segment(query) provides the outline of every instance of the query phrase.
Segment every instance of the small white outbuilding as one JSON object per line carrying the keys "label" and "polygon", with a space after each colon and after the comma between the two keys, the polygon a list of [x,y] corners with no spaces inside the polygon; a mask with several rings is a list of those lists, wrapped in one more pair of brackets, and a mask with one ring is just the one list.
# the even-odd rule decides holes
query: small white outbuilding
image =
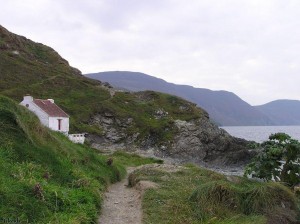
{"label": "small white outbuilding", "polygon": [[[60,107],[55,104],[53,99],[48,99],[44,100],[40,99],[35,99],[31,96],[27,95],[25,96],[24,96],[23,100],[20,104],[24,106],[31,111],[36,114],[42,124],[47,127],[55,131],[61,132],[68,136],[70,140],[76,143],[84,143],[85,138],[84,134],[70,134],[69,136],[69,115],[63,111]],[[73,136],[76,135],[76,138]]]}

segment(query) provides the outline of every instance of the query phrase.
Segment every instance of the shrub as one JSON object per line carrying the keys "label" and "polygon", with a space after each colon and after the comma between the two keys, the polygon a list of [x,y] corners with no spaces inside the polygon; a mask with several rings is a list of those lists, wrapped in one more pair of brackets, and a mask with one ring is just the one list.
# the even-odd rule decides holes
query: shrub
{"label": "shrub", "polygon": [[260,153],[254,158],[250,164],[248,164],[245,170],[245,176],[250,175],[251,177],[255,177],[263,179],[266,181],[273,180],[283,182],[289,185],[289,186],[293,186],[300,183],[300,144],[298,140],[293,139],[288,135],[284,133],[271,134],[268,141],[262,143],[262,149]]}

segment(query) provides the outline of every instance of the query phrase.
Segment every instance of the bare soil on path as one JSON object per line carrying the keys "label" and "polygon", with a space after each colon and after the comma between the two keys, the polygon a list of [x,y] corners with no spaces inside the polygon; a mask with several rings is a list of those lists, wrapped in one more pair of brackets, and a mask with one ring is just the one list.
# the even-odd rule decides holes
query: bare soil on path
{"label": "bare soil on path", "polygon": [[128,177],[130,173],[134,171],[134,168],[127,168],[127,177],[121,181],[110,186],[104,196],[104,200],[102,208],[102,212],[100,217],[98,221],[99,224],[141,224],[142,222],[141,194],[141,192],[133,187],[131,188],[127,186],[128,182]]}
{"label": "bare soil on path", "polygon": [[[143,193],[146,189],[151,188],[155,188],[157,187],[155,183],[147,181],[141,181],[134,187],[128,187],[128,177],[134,170],[139,169],[143,167],[147,168],[148,166],[157,168],[169,172],[175,172],[182,168],[175,160],[162,158],[164,159],[164,164],[154,164],[144,165],[140,167],[133,167],[127,168],[127,176],[121,181],[116,183],[109,186],[107,191],[104,195],[104,201],[103,201],[101,214],[98,220],[98,224],[142,224],[142,199]],[[210,168],[210,169],[223,174],[228,175],[238,175],[242,172],[238,169],[233,171],[231,170],[218,170]]]}

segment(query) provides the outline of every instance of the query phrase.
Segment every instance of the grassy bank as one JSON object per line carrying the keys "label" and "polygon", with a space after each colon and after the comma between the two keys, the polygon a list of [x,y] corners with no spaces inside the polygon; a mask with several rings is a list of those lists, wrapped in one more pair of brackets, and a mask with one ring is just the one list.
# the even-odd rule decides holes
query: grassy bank
{"label": "grassy bank", "polygon": [[162,164],[163,162],[164,161],[159,159],[153,158],[145,158],[140,156],[136,154],[130,154],[123,151],[116,151],[110,156],[116,163],[121,164],[126,167],[135,167],[147,164],[157,163],[158,164]]}
{"label": "grassy bank", "polygon": [[[112,165],[107,164],[107,157],[101,155],[96,151],[86,146],[72,143],[63,135],[52,131],[40,125],[38,119],[26,109],[18,105],[8,98],[0,97],[0,217],[4,220],[18,220],[24,223],[91,223],[95,221],[99,213],[103,194],[108,184],[113,183],[121,179],[126,173],[123,163],[126,154],[118,154],[114,155],[114,161]],[[133,157],[128,159],[125,165],[140,164],[155,162],[138,157]]]}
{"label": "grassy bank", "polygon": [[147,190],[144,195],[143,201],[144,219],[144,223],[187,223],[222,223],[226,224],[255,223],[293,223],[296,219],[297,213],[296,197],[290,190],[282,185],[275,183],[260,183],[239,177],[233,177],[229,179],[222,175],[211,171],[198,168],[189,165],[182,170],[170,173],[158,168],[147,168],[138,170],[130,176],[130,184],[134,185],[140,180],[148,180],[159,184],[159,188]]}

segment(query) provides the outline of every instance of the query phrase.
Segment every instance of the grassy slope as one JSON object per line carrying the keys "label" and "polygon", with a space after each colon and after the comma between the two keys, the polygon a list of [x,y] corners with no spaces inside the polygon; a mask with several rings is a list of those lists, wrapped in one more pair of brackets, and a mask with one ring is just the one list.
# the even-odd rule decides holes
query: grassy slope
{"label": "grassy slope", "polygon": [[[163,223],[178,224],[183,223],[187,224],[198,223],[238,224],[243,223],[255,223],[259,224],[266,223],[269,218],[273,219],[268,223],[291,223],[289,222],[284,222],[285,218],[295,218],[296,204],[296,199],[294,194],[287,188],[282,185],[275,183],[261,183],[248,180],[244,178],[235,177],[233,182],[227,180],[225,176],[211,171],[198,168],[189,165],[186,169],[173,173],[169,173],[161,170],[150,168],[138,170],[130,176],[130,181],[131,185],[135,185],[139,180],[148,180],[153,181],[159,184],[159,188],[147,190],[144,195],[143,200],[144,222],[156,224]],[[282,208],[282,202],[287,208],[290,206],[291,210]]]}
{"label": "grassy slope", "polygon": [[[89,223],[95,221],[99,211],[103,192],[109,183],[117,181],[125,174],[125,170],[120,161],[125,158],[127,154],[115,155],[115,160],[112,167],[106,164],[107,158],[98,154],[97,152],[85,146],[71,143],[66,137],[59,133],[53,132],[41,126],[37,118],[31,113],[21,106],[15,104],[12,100],[0,96],[0,218],[19,218],[22,222],[39,223]],[[151,161],[136,157],[127,159],[127,165],[143,164],[156,161]],[[42,190],[34,189],[38,183],[41,186]]]}
{"label": "grassy slope", "polygon": [[[74,69],[52,49],[44,45],[33,42],[23,37],[11,33],[0,26],[0,93],[20,102],[25,94],[30,94],[36,98],[53,98],[67,113],[71,115],[71,131],[83,131],[91,133],[101,134],[101,127],[88,125],[91,117],[96,114],[100,114],[106,112],[110,112],[118,118],[134,118],[134,125],[128,130],[128,133],[137,132],[141,133],[140,137],[153,133],[157,135],[159,141],[164,141],[172,137],[173,130],[170,127],[175,118],[190,119],[202,116],[203,111],[187,101],[169,95],[150,92],[141,95],[140,93],[136,94],[118,93],[111,99],[108,90],[101,86],[99,81],[92,80],[82,76]],[[157,122],[154,118],[155,111],[159,108],[163,108],[171,114],[164,119]],[[189,108],[178,113],[180,105],[184,105]],[[11,53],[16,50],[20,53],[18,54]]]}
{"label": "grassy slope", "polygon": [[[133,94],[122,92],[118,93],[111,99],[101,102],[104,111],[108,111],[117,117],[122,119],[127,118],[133,118],[134,124],[133,126],[127,129],[127,133],[131,134],[139,132],[141,138],[149,134],[156,137],[157,142],[162,143],[172,139],[173,135],[176,131],[176,129],[173,124],[176,119],[188,120],[201,117],[203,113],[202,109],[197,108],[191,103],[177,97],[171,95],[149,91]],[[163,109],[168,112],[168,115],[161,119],[155,119],[155,114],[159,109]],[[179,106],[185,106],[187,110],[180,110]]]}

